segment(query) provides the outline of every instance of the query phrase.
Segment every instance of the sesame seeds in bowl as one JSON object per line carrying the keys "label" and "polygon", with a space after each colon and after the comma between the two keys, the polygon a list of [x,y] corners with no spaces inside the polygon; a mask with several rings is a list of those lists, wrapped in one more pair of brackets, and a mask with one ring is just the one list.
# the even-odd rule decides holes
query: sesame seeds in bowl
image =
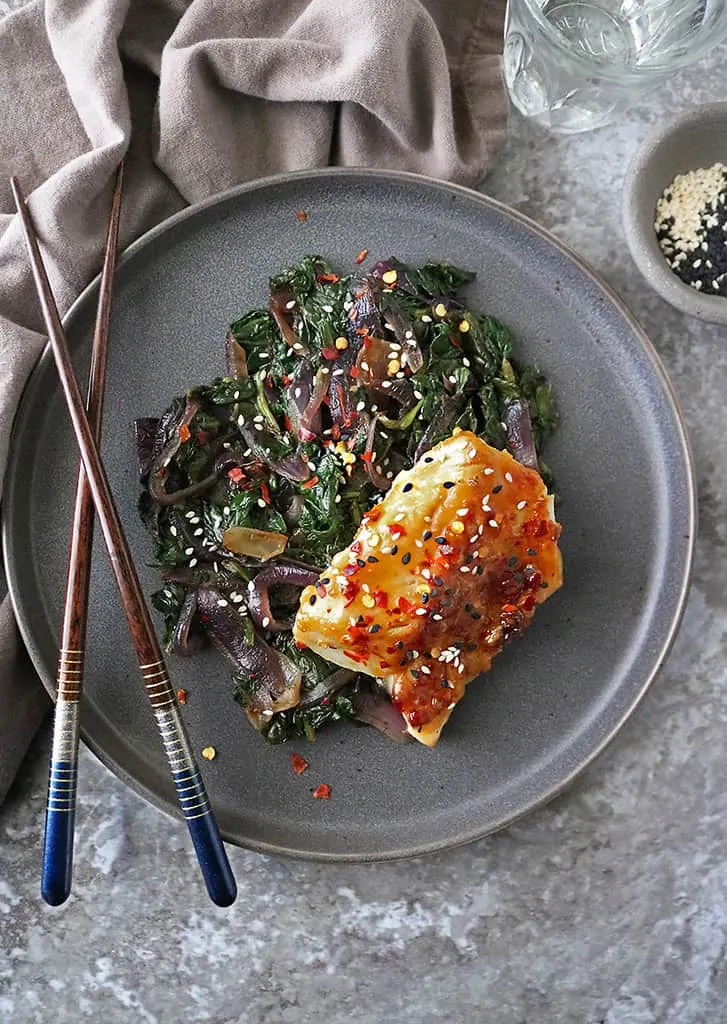
{"label": "sesame seeds in bowl", "polygon": [[727,323],[727,102],[690,109],[662,127],[646,139],[631,162],[624,184],[623,214],[626,239],[635,262],[652,288],[673,306],[690,315],[712,322]]}

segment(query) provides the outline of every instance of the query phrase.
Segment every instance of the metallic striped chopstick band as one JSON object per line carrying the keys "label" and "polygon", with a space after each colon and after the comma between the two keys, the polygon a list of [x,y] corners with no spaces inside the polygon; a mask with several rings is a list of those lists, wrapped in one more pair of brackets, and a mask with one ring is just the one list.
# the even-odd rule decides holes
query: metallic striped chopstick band
{"label": "metallic striped chopstick band", "polygon": [[179,804],[186,820],[192,820],[211,813],[211,806],[206,791],[166,669],[162,661],[142,666],[146,690],[152,706],[164,749],[175,785]]}

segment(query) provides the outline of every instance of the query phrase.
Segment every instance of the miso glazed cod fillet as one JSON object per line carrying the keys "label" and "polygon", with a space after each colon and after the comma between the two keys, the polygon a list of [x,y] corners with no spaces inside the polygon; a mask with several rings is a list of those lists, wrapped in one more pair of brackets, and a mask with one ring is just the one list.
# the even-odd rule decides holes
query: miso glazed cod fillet
{"label": "miso glazed cod fillet", "polygon": [[561,529],[554,519],[553,502],[539,474],[515,461],[509,453],[492,448],[471,432],[462,431],[432,448],[412,469],[399,473],[386,497],[366,514],[352,544],[336,555],[317,583],[304,590],[294,626],[295,641],[335,663],[379,678],[404,718],[409,733],[420,742],[432,747],[470,680],[491,667],[492,660],[507,641],[521,633],[532,619],[535,607],[562,585],[562,564],[557,542]]}

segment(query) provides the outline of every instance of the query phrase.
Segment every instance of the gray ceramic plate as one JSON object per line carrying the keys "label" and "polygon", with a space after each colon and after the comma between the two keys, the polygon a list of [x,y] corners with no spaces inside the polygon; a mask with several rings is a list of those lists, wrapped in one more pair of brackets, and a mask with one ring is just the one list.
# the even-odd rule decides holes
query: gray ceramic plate
{"label": "gray ceramic plate", "polygon": [[[663,660],[678,624],[688,584],[694,530],[694,488],[687,443],[676,402],[654,350],[618,300],[573,253],[524,217],[471,191],[408,175],[351,171],[294,175],[248,185],[177,216],[133,245],[119,264],[114,312],[103,452],[121,515],[147,594],[156,586],[149,545],[136,515],[137,483],[131,424],[136,416],[161,412],[171,395],[222,372],[224,329],[237,314],[265,300],[267,276],[307,252],[320,252],[345,269],[363,246],[375,257],[394,254],[407,261],[444,258],[478,272],[471,301],[510,324],[519,338],[518,352],[548,372],[560,404],[563,425],[546,454],[557,476],[566,584],[539,612],[529,632],[498,658],[491,674],[473,684],[436,749],[394,744],[369,728],[332,727],[313,745],[266,747],[233,704],[227,670],[213,653],[188,661],[170,658],[172,678],[190,693],[185,715],[196,750],[213,743],[219,754],[204,770],[222,830],[229,840],[260,850],[329,859],[391,858],[447,848],[495,831],[556,794],[602,749],[636,705]],[[28,385],[15,426],[5,497],[5,547],[10,586],[25,640],[42,679],[51,688],[60,620],[75,462],[74,448],[51,360],[46,352]],[[174,798],[103,551],[95,558],[83,735],[93,750],[123,779],[166,811],[175,810]],[[95,284],[82,295],[67,318],[68,336],[80,370],[85,370],[97,293]],[[290,772],[290,750],[301,749],[312,766],[301,778]],[[310,790],[321,781],[333,787],[329,802],[313,800]]]}

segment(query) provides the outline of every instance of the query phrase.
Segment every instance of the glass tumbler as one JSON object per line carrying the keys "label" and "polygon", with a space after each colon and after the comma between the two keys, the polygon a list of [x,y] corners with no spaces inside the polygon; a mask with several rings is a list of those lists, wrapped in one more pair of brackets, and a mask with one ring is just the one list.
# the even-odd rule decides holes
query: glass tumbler
{"label": "glass tumbler", "polygon": [[508,0],[503,60],[506,85],[512,103],[521,113],[556,132],[573,133],[594,129],[608,123],[680,69],[698,61],[711,48],[727,39],[727,0]]}

